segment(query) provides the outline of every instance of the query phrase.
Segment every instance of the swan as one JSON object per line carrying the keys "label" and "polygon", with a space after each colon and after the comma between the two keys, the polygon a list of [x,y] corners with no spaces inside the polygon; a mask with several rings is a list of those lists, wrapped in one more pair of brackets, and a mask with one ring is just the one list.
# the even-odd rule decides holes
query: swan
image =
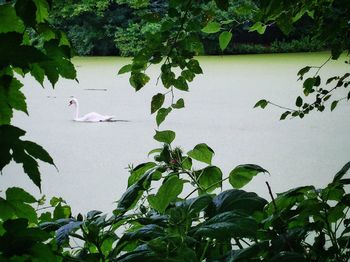
{"label": "swan", "polygon": [[74,121],[83,122],[100,122],[113,121],[114,116],[102,115],[98,113],[94,112],[91,112],[81,117],[79,117],[79,104],[77,99],[76,98],[72,98],[69,102],[69,106],[73,105],[75,108]]}

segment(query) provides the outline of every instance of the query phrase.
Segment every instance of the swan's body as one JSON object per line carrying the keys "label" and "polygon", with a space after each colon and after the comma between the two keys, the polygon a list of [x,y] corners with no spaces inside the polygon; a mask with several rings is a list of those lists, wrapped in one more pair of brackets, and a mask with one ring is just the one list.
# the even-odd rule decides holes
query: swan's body
{"label": "swan's body", "polygon": [[69,106],[73,105],[74,107],[75,105],[74,121],[85,122],[100,122],[113,121],[114,116],[102,115],[98,113],[94,112],[89,113],[81,117],[79,117],[79,104],[77,99],[75,98],[74,98],[69,102]]}

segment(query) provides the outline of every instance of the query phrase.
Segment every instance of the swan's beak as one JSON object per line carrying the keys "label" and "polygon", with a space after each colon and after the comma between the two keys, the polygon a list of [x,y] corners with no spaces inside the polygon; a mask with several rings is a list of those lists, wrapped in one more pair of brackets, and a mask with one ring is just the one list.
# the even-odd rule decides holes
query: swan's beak
{"label": "swan's beak", "polygon": [[72,104],[72,101],[70,101],[68,105],[69,106],[73,105]]}

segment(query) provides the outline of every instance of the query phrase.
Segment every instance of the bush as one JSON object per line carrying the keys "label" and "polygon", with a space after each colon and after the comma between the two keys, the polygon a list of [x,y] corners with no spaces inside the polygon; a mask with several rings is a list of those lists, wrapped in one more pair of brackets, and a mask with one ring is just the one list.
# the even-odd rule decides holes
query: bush
{"label": "bush", "polygon": [[131,23],[128,27],[124,28],[118,28],[116,32],[114,41],[116,46],[119,50],[121,56],[132,56],[142,49],[145,44],[145,40],[144,35],[150,32],[153,32],[159,30],[159,24],[148,23],[144,25],[141,25],[137,23]]}
{"label": "bush", "polygon": [[323,50],[325,47],[325,45],[319,41],[314,39],[310,36],[306,36],[300,39],[296,39],[289,42],[285,41],[275,41],[272,43],[270,48],[271,52],[276,53],[297,52],[310,52]]}

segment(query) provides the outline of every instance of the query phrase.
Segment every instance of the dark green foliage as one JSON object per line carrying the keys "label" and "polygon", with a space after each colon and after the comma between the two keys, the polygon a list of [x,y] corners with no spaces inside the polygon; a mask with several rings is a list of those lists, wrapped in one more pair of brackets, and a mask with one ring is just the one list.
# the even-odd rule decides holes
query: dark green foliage
{"label": "dark green foliage", "polygon": [[54,165],[53,161],[49,154],[40,146],[30,141],[24,141],[19,138],[24,135],[25,135],[25,131],[13,126],[9,125],[0,125],[0,154],[1,158],[0,165],[0,171],[12,160],[18,163],[22,164],[24,171],[34,183],[36,185],[40,188],[41,182],[40,173],[38,167],[37,159],[48,163]]}

